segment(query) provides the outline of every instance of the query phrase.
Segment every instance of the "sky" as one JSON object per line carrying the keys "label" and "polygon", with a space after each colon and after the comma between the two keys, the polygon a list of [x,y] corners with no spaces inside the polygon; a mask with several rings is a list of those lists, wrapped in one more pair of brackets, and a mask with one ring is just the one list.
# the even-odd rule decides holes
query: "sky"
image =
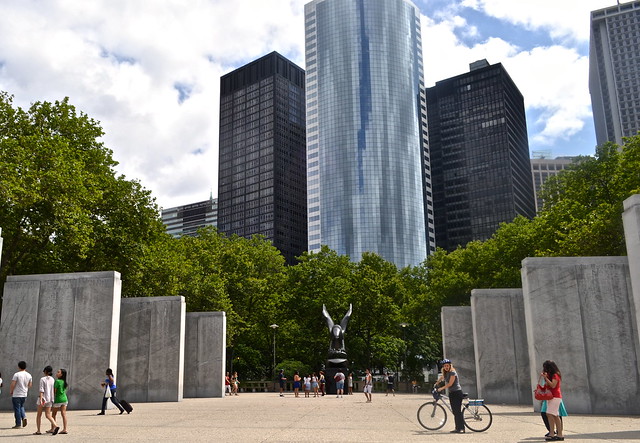
{"label": "sky", "polygon": [[[66,96],[77,109],[99,122],[105,132],[102,140],[118,163],[117,172],[149,189],[160,207],[169,208],[217,197],[220,76],[275,50],[304,68],[304,0],[0,0],[0,89],[14,96],[14,105],[27,109],[33,102],[63,100]],[[413,0],[421,12],[425,83],[428,88],[441,80],[468,72],[470,63],[484,58],[492,64],[501,62],[525,98],[530,152],[549,156],[593,155],[596,143],[588,84],[588,64],[590,11],[615,5],[615,0]]]}

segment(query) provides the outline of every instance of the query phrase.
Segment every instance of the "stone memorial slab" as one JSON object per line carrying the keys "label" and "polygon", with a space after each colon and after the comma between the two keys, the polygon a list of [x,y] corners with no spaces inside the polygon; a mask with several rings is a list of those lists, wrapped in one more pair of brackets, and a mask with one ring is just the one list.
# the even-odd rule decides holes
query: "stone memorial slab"
{"label": "stone memorial slab", "polygon": [[442,307],[441,312],[442,338],[444,356],[452,361],[454,366],[458,373],[463,391],[469,394],[470,397],[477,397],[476,375],[473,331],[471,306],[462,306],[460,307]]}
{"label": "stone memorial slab", "polygon": [[557,363],[563,378],[562,389],[564,402],[569,413],[623,415],[640,413],[640,398],[637,394],[640,387],[640,376],[638,372],[637,337],[631,294],[631,285],[627,257],[574,257],[570,258],[527,258],[523,260],[522,273],[524,304],[529,354],[531,391],[535,386],[544,360],[552,360]]}
{"label": "stone memorial slab", "polygon": [[27,364],[27,371],[32,374],[34,387],[30,390],[26,404],[27,409],[34,409],[38,383],[45,365],[51,365],[55,371],[59,368],[67,369],[70,388],[70,406],[74,409],[95,409],[100,407],[102,395],[100,386],[106,367],[117,367],[118,327],[120,312],[121,280],[118,271],[9,276],[4,286],[2,314],[0,321],[0,368],[6,385],[0,398],[0,408],[4,410],[12,409],[9,393],[9,384],[12,376],[17,370],[17,361],[24,360]]}
{"label": "stone memorial slab", "polygon": [[[640,331],[640,193],[630,197],[624,201],[623,221],[628,261],[630,274],[633,303],[635,310],[636,326],[636,330]],[[640,360],[638,363],[640,372]],[[640,349],[637,351],[640,356]]]}
{"label": "stone memorial slab", "polygon": [[207,312],[197,313],[191,312],[186,314],[184,397],[189,398],[199,397],[210,398],[224,397],[224,382],[226,362],[226,312]]}
{"label": "stone memorial slab", "polygon": [[118,396],[132,403],[139,402],[174,402],[183,400],[184,355],[186,303],[183,296],[124,298],[121,303],[120,334],[118,357],[119,364],[117,374]]}
{"label": "stone memorial slab", "polygon": [[524,312],[524,305],[522,289],[474,289],[471,293],[471,304],[478,396],[490,403],[511,404],[532,404],[532,395],[530,384],[530,371]]}

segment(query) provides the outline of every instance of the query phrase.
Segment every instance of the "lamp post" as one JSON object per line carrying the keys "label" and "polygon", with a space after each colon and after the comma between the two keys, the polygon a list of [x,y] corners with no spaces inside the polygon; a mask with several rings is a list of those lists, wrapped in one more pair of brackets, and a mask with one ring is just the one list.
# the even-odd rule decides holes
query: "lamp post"
{"label": "lamp post", "polygon": [[272,372],[276,371],[275,370],[276,356],[276,330],[279,326],[277,324],[273,324],[269,326],[273,329],[273,361]]}
{"label": "lamp post", "polygon": [[410,325],[409,324],[404,322],[399,324],[402,328],[403,334],[403,340],[405,343],[405,349],[403,361],[403,376],[404,374],[405,376],[404,371],[406,367],[406,360],[407,352],[406,339],[406,335],[405,330],[406,332],[406,327]]}

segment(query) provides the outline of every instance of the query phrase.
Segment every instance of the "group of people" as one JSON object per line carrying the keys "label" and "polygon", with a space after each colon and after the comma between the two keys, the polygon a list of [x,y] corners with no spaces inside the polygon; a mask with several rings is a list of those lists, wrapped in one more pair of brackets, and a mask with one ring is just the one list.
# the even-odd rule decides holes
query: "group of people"
{"label": "group of people", "polygon": [[[39,382],[37,405],[36,428],[34,435],[41,435],[42,413],[52,426],[45,432],[54,435],[68,433],[67,422],[67,409],[68,401],[66,393],[68,388],[66,369],[58,369],[55,380],[53,376],[53,368],[48,365],[43,370],[43,375]],[[21,360],[18,364],[18,371],[13,375],[10,387],[10,392],[15,418],[15,424],[14,429],[19,429],[27,426],[27,420],[24,406],[29,389],[32,387],[33,381],[31,374],[26,371],[27,363]],[[56,417],[59,410],[63,423],[63,430],[57,425]],[[0,377],[0,386],[2,381]]]}
{"label": "group of people", "polygon": [[225,377],[225,397],[228,393],[229,396],[234,395],[238,396],[239,387],[240,381],[239,383],[238,373],[235,371],[231,377],[229,372],[226,372]]}
{"label": "group of people", "polygon": [[[314,372],[303,377],[300,376],[299,371],[295,371],[293,378],[293,388],[295,397],[299,397],[299,392],[302,387],[305,397],[310,397],[311,392],[313,392],[313,396],[316,397],[324,396],[326,394],[325,390],[326,386],[326,380],[324,371],[321,371],[317,374]],[[279,376],[280,386],[280,396],[284,396],[284,385],[286,381],[286,377],[284,377],[284,372],[282,369]]]}
{"label": "group of people", "polygon": [[[540,375],[544,382],[551,390],[553,398],[542,402],[541,409],[541,413],[543,421],[548,432],[545,436],[545,441],[564,441],[562,416],[566,416],[567,413],[562,400],[561,385],[561,373],[555,362],[548,360],[543,363],[543,370]],[[450,359],[445,359],[440,362],[442,366],[442,373],[436,382],[436,388],[439,393],[447,389],[451,407],[455,420],[455,429],[450,433],[465,433],[465,427],[462,409],[463,394],[458,375]],[[440,384],[444,384],[441,387],[437,387]]]}
{"label": "group of people", "polygon": [[[55,435],[68,433],[67,407],[68,403],[67,393],[69,386],[67,379],[67,369],[59,368],[53,379],[53,368],[49,365],[43,369],[43,375],[39,381],[38,392],[35,435],[41,435],[42,415],[50,422],[50,428],[45,433]],[[15,418],[15,425],[12,429],[18,429],[26,427],[28,423],[24,406],[29,389],[33,387],[33,380],[31,374],[26,370],[27,366],[26,361],[19,361],[18,366],[18,371],[13,375],[10,388]],[[104,389],[101,412],[96,415],[104,415],[108,398],[120,411],[120,415],[126,411],[116,396],[116,388],[115,378],[112,370],[108,368],[105,374],[107,378],[100,384]],[[63,426],[61,430],[56,421],[58,411],[60,412]],[[2,379],[0,373],[0,387],[2,387]]]}

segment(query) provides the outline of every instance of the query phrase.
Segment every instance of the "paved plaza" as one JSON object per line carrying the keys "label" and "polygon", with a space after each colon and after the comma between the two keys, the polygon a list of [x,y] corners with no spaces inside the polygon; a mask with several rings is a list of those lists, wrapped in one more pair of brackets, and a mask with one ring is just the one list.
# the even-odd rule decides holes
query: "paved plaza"
{"label": "paved plaza", "polygon": [[[195,441],[274,442],[440,442],[544,442],[545,429],[539,414],[532,412],[532,407],[497,405],[489,405],[495,418],[490,429],[482,433],[449,434],[453,426],[452,416],[441,431],[427,431],[420,426],[416,418],[417,408],[429,397],[419,394],[399,394],[394,397],[374,392],[372,403],[366,403],[363,393],[337,398],[333,396],[314,398],[296,398],[289,392],[283,399],[273,393],[242,393],[238,396],[215,399],[186,399],[181,402],[135,404],[132,415],[118,415],[117,410],[110,409],[105,416],[95,416],[98,409],[90,411],[69,411],[69,435],[32,435],[35,430],[35,412],[28,412],[28,426],[22,429],[10,429],[14,424],[13,412],[0,412],[0,438],[10,441],[32,441],[50,438],[68,441]],[[565,421],[565,440],[577,442],[621,442],[640,441],[640,417],[570,415]],[[102,401],[97,394],[96,408]],[[34,402],[36,397],[30,396],[27,401]],[[43,416],[43,431],[47,428]]]}

